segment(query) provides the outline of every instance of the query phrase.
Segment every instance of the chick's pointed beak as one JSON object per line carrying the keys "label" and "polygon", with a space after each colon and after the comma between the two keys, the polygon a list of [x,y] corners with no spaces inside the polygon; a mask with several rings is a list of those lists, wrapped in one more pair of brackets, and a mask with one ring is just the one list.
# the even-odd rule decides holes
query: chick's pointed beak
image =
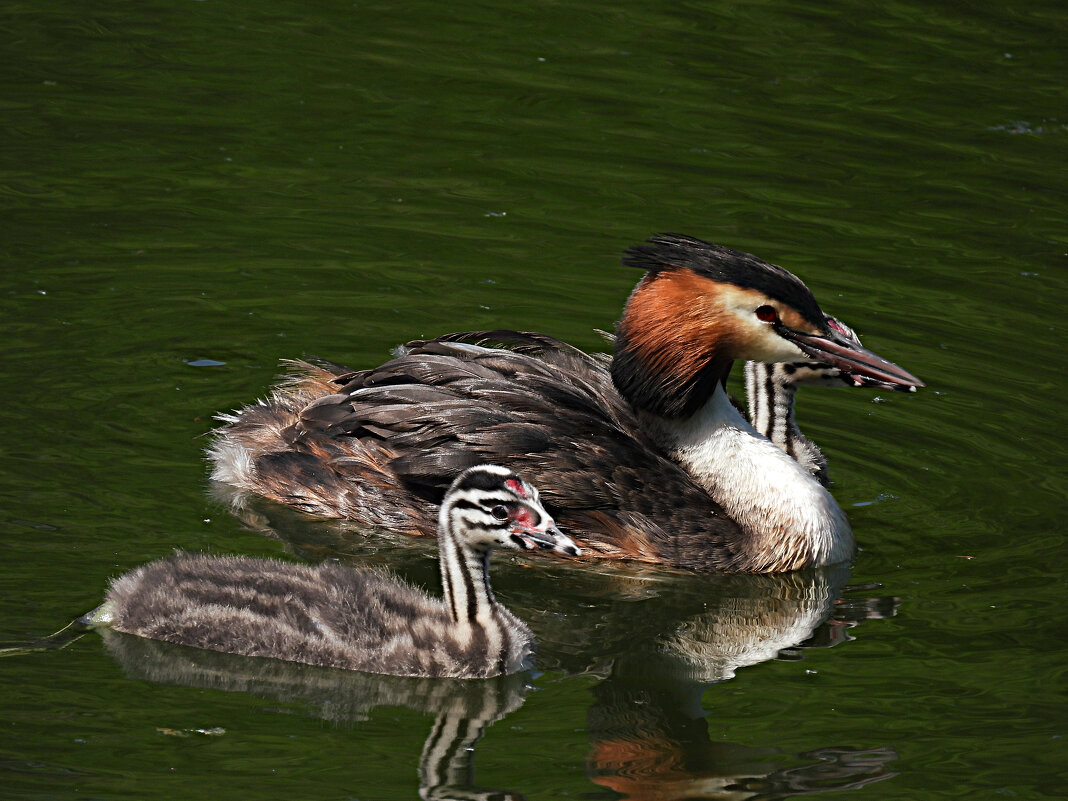
{"label": "chick's pointed beak", "polygon": [[807,355],[820,362],[826,363],[847,373],[870,379],[872,384],[908,391],[925,386],[924,382],[899,366],[881,357],[831,328],[826,335],[804,333],[784,327],[779,330],[780,335],[792,342]]}
{"label": "chick's pointed beak", "polygon": [[539,527],[514,527],[511,536],[527,549],[550,549],[558,553],[571,556],[581,555],[581,551],[571,538],[561,532],[550,519],[547,526]]}

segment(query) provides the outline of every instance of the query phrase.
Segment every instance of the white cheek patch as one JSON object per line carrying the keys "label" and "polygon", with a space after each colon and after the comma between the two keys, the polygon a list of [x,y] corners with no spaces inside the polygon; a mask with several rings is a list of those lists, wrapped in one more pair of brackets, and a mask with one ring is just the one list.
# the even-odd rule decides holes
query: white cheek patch
{"label": "white cheek patch", "polygon": [[771,363],[797,361],[813,361],[808,355],[803,353],[797,346],[781,337],[771,325],[757,321],[761,329],[747,345],[746,352],[746,359]]}
{"label": "white cheek patch", "polygon": [[769,302],[768,298],[759,292],[735,287],[726,287],[718,294],[724,310],[733,320],[739,346],[736,358],[772,363],[779,362],[809,362],[814,361],[792,343],[782,338],[769,323],[760,320],[754,311],[761,306],[771,305],[782,314],[778,304]]}

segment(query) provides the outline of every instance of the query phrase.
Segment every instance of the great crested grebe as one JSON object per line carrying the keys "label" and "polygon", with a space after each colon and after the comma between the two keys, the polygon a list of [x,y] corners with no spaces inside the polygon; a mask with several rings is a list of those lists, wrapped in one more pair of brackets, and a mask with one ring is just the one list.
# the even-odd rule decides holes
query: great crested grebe
{"label": "great crested grebe", "polygon": [[495,599],[488,580],[488,558],[493,547],[521,550],[545,548],[576,556],[579,548],[556,528],[533,486],[505,468],[485,464],[465,470],[453,483],[440,506],[438,540],[444,597],[436,600],[421,590],[381,573],[325,563],[315,567],[267,559],[181,554],[136,568],[114,581],[102,605],[81,619],[84,624],[189,646],[249,656],[268,657],[316,665],[406,676],[476,678],[515,672],[528,666],[533,641],[529,628]]}
{"label": "great crested grebe", "polygon": [[416,534],[433,534],[433,505],[454,475],[471,464],[502,460],[545,487],[546,507],[592,556],[638,560],[704,571],[777,572],[846,561],[854,551],[854,538],[844,512],[812,473],[755,430],[731,404],[723,387],[734,359],[819,364],[889,386],[923,386],[918,378],[869,351],[831,325],[807,287],[788,271],[751,255],[680,235],[661,235],[627,251],[623,262],[646,272],[628,300],[617,327],[611,364],[546,335],[511,331],[467,332],[407,343],[400,356],[374,369],[353,371],[335,364],[299,362],[268,399],[225,416],[209,450],[215,479],[315,514]]}

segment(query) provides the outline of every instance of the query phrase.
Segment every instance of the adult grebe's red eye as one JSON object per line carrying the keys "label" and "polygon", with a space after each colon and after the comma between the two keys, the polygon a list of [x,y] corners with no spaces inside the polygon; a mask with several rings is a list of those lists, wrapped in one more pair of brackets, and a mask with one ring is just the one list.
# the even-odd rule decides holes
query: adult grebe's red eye
{"label": "adult grebe's red eye", "polygon": [[755,312],[756,316],[762,321],[770,323],[778,322],[778,315],[775,309],[769,305],[764,305],[757,308]]}

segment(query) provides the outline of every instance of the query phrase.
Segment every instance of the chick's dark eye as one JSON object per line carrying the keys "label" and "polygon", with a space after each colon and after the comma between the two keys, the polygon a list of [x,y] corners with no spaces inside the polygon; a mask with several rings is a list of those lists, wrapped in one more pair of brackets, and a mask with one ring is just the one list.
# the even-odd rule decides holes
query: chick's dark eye
{"label": "chick's dark eye", "polygon": [[491,514],[496,520],[501,521],[507,520],[509,517],[509,512],[506,506],[502,505],[496,505],[491,510]]}
{"label": "chick's dark eye", "polygon": [[772,323],[778,322],[778,315],[776,310],[770,305],[764,305],[757,308],[755,312],[756,316],[763,322]]}

